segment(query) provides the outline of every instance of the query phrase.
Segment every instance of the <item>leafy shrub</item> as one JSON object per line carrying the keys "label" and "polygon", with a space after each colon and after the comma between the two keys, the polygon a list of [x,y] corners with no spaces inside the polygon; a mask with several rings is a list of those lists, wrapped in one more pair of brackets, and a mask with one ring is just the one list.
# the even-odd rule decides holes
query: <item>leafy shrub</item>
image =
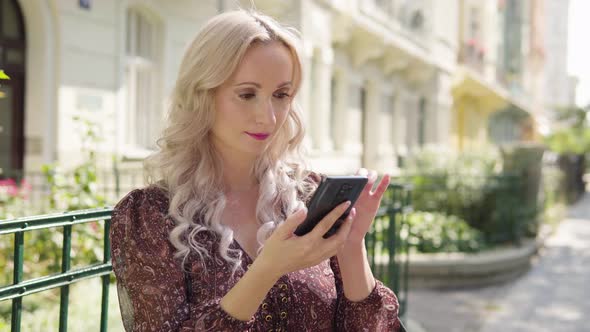
{"label": "leafy shrub", "polygon": [[561,154],[576,154],[581,155],[590,152],[590,128],[569,128],[560,130],[546,137],[545,141],[551,150]]}
{"label": "leafy shrub", "polygon": [[479,152],[469,152],[459,153],[448,151],[429,149],[424,149],[413,156],[404,172],[403,177],[414,186],[412,201],[415,210],[443,212],[447,214],[459,215],[467,207],[472,206],[483,199],[485,194],[483,189],[487,183],[487,177],[493,174],[498,165],[498,154],[496,150],[490,149]]}
{"label": "leafy shrub", "polygon": [[419,252],[425,253],[444,252],[475,252],[485,248],[485,243],[483,235],[481,232],[473,228],[465,221],[455,216],[448,216],[439,213],[423,212],[415,212],[408,215],[409,232],[408,237],[408,243]]}
{"label": "leafy shrub", "polygon": [[[518,242],[522,236],[535,231],[536,227],[528,227],[528,223],[531,219],[531,209],[522,203],[526,196],[523,187],[524,180],[521,173],[502,172],[502,160],[497,149],[488,147],[480,150],[460,153],[428,149],[418,153],[413,157],[403,175],[401,180],[413,184],[412,203],[415,211],[430,212],[450,216],[456,216],[466,222],[470,226],[481,231],[486,243]],[[528,158],[524,164],[538,162],[538,160]]]}
{"label": "leafy shrub", "polygon": [[545,142],[551,150],[556,152],[561,155],[582,155],[590,153],[590,104],[584,107],[572,106],[558,109],[557,118],[564,127],[545,137]]}
{"label": "leafy shrub", "polygon": [[[15,187],[14,181],[5,181],[4,186],[0,186],[0,219],[8,219],[45,213],[61,212],[105,206],[105,198],[97,192],[97,180],[95,149],[99,139],[98,131],[96,125],[90,122],[79,118],[73,119],[79,124],[81,133],[83,162],[68,171],[56,163],[45,165],[41,168],[49,186],[49,204],[42,205],[51,207],[49,211],[33,211],[23,208],[28,188],[26,182],[19,188]],[[24,261],[23,270],[25,279],[38,277],[60,272],[61,266],[61,250],[63,242],[63,228],[58,228],[35,230],[24,234]],[[101,225],[95,222],[75,225],[72,227],[71,248],[71,267],[76,268],[101,261],[103,257],[102,243],[104,236]],[[7,272],[0,275],[0,285],[5,285],[12,282],[14,236],[0,236],[0,270]]]}
{"label": "leafy shrub", "polygon": [[21,180],[19,185],[17,185],[17,181],[11,178],[0,179],[0,220],[5,219],[12,219],[21,216],[24,210],[25,202],[27,201],[31,191],[31,185],[24,179]]}
{"label": "leafy shrub", "polygon": [[69,170],[65,170],[56,163],[48,164],[42,166],[42,171],[50,187],[50,206],[52,210],[59,211],[70,211],[104,206],[106,199],[98,193],[97,186],[98,182],[97,173],[96,147],[101,140],[99,127],[93,122],[78,117],[74,117],[74,122],[78,124],[81,135],[83,162]]}

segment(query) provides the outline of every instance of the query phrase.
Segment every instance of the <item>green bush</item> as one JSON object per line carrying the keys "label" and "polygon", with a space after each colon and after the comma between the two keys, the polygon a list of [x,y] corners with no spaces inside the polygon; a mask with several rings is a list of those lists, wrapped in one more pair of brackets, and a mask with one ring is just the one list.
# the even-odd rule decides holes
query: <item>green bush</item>
{"label": "green bush", "polygon": [[415,212],[409,214],[407,219],[409,227],[408,242],[411,247],[422,253],[447,252],[476,252],[486,247],[483,235],[480,231],[473,228],[465,221],[455,216],[448,216],[439,213],[421,212]]}
{"label": "green bush", "polygon": [[[23,190],[18,189],[18,194],[14,194],[17,189],[10,187],[4,191],[12,193],[9,199],[3,199],[2,190],[0,185],[0,219],[9,219],[45,213],[61,212],[105,206],[105,198],[97,192],[97,179],[95,150],[100,138],[96,125],[88,121],[76,117],[74,119],[80,126],[82,145],[83,162],[69,170],[65,170],[56,163],[44,165],[42,169],[49,187],[50,195],[46,198],[50,201],[42,206],[49,206],[50,211],[33,211],[22,208],[23,202],[26,198]],[[63,228],[58,228],[35,230],[24,234],[24,260],[23,271],[25,280],[60,272],[61,266],[61,251],[63,240]],[[74,268],[100,262],[103,257],[102,242],[104,237],[102,224],[96,222],[75,225],[72,227],[71,250],[71,267]],[[7,272],[0,275],[0,286],[12,283],[14,236],[0,236],[0,270]]]}
{"label": "green bush", "polygon": [[42,166],[42,171],[45,176],[50,188],[51,193],[49,199],[51,209],[55,211],[70,211],[104,206],[106,201],[104,197],[97,192],[97,172],[96,147],[101,140],[98,127],[95,123],[78,117],[74,117],[74,122],[78,124],[81,135],[83,162],[71,169],[67,170],[63,170],[57,163],[47,164]]}
{"label": "green bush", "polygon": [[576,154],[581,155],[590,152],[590,128],[566,128],[558,131],[546,137],[545,142],[551,150],[561,154]]}
{"label": "green bush", "polygon": [[535,143],[521,143],[506,145],[501,147],[503,166],[502,168],[503,172],[517,175],[521,180],[520,186],[517,189],[517,196],[519,204],[520,213],[518,217],[520,224],[519,232],[526,236],[536,235],[539,225],[537,220],[542,208],[541,199],[543,195],[540,193],[541,186],[543,165],[542,161],[545,150],[545,146]]}
{"label": "green bush", "polygon": [[584,174],[590,170],[590,163],[587,163],[590,157],[590,104],[584,107],[572,106],[559,109],[558,116],[558,120],[562,120],[562,125],[567,125],[559,130],[545,137],[545,142],[550,149],[558,154],[558,163],[565,176],[562,184],[568,203],[574,203],[581,197],[585,191],[586,184],[584,180]]}
{"label": "green bush", "polygon": [[582,155],[590,153],[590,104],[584,107],[571,106],[558,109],[557,118],[562,124],[566,126],[545,137],[545,142],[551,150],[556,152],[561,155]]}
{"label": "green bush", "polygon": [[478,203],[484,199],[485,193],[483,189],[487,185],[488,178],[498,166],[498,151],[489,148],[478,152],[474,151],[470,152],[458,153],[448,151],[425,149],[414,155],[409,161],[408,166],[404,171],[403,177],[414,186],[412,201],[415,210],[443,212],[447,214],[460,215],[466,208]]}
{"label": "green bush", "polygon": [[499,151],[494,148],[486,148],[479,151],[456,153],[449,151],[424,150],[416,154],[410,162],[402,177],[402,181],[413,184],[412,204],[415,211],[429,212],[451,216],[455,216],[466,221],[468,225],[482,232],[485,241],[490,244],[510,242],[518,242],[529,227],[522,226],[529,221],[530,210],[522,203],[525,197],[523,190],[523,177],[518,173],[502,172],[502,165]]}
{"label": "green bush", "polygon": [[7,179],[0,179],[0,220],[21,217],[24,212],[26,203],[31,192],[31,185],[23,178],[17,186],[17,180],[10,178]]}

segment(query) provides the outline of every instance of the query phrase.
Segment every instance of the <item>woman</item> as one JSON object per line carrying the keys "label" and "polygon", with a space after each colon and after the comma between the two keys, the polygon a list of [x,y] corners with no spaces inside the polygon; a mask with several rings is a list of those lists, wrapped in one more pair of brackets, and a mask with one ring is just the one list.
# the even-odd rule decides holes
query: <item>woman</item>
{"label": "woman", "polygon": [[124,325],[128,331],[399,331],[398,302],[394,293],[373,277],[364,248],[364,237],[372,222],[390,178],[385,175],[372,192],[377,176],[362,169],[358,173],[369,177],[369,182],[347,220],[336,234],[326,239],[321,238],[347,207],[345,203],[335,209],[309,233],[300,237],[292,233],[305,217],[305,205],[321,179],[321,175],[306,171],[299,152],[304,133],[299,109],[293,100],[301,84],[301,66],[297,46],[299,41],[294,30],[283,27],[269,17],[254,12],[237,11],[218,15],[206,23],[185,52],[172,96],[167,126],[158,142],[159,151],[145,160],[149,187],[132,191],[117,204],[113,213],[111,232],[113,268],[117,278],[118,294]]}

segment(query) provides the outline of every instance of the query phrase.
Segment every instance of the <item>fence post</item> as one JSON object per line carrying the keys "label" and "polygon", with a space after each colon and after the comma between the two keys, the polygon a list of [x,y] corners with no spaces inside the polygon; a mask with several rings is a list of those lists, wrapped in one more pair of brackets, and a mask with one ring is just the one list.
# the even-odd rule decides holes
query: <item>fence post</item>
{"label": "fence post", "polygon": [[[13,282],[14,286],[22,281],[23,271],[24,242],[24,232],[15,232],[14,257],[14,261]],[[11,332],[19,332],[21,327],[22,301],[22,297],[17,297],[12,300],[11,328]]]}
{"label": "fence post", "polygon": [[[110,275],[103,275],[102,278],[102,288],[101,311],[101,315],[100,332],[107,332],[108,314],[109,291],[110,279]],[[103,263],[106,264],[111,260],[110,251],[110,240],[109,236],[110,230],[110,220],[104,220],[104,232]]]}
{"label": "fence post", "polygon": [[[63,332],[67,331],[67,324],[69,304],[69,285],[61,286],[60,295],[60,308],[59,327],[59,331]],[[64,273],[68,272],[70,269],[71,240],[71,232],[73,226],[69,225],[64,226],[63,235],[62,260],[62,267],[61,272]],[[75,220],[75,217],[72,218]]]}

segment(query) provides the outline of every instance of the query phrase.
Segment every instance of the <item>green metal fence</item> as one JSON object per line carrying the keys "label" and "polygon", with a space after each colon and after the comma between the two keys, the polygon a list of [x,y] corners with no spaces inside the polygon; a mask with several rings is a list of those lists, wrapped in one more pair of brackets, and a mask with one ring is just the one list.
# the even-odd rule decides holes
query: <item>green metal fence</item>
{"label": "green metal fence", "polygon": [[[108,236],[104,236],[103,259],[102,264],[95,264],[74,270],[70,269],[71,234],[74,225],[92,222],[104,221],[104,234],[108,234],[112,209],[108,208],[74,211],[65,213],[28,217],[11,220],[0,221],[0,236],[14,234],[14,261],[13,284],[0,288],[0,302],[12,299],[11,326],[11,332],[21,331],[22,300],[24,296],[56,288],[61,288],[60,303],[59,332],[67,331],[69,288],[71,284],[85,279],[98,277],[102,278],[102,290],[100,326],[100,332],[107,332],[107,316],[109,281],[112,268],[110,260],[110,244]],[[23,281],[24,233],[34,230],[63,227],[63,241],[62,250],[61,273]]]}
{"label": "green metal fence", "polygon": [[412,206],[415,211],[432,212],[448,216],[457,216],[464,220],[473,227],[483,232],[486,244],[492,244],[512,242],[518,244],[525,236],[530,236],[536,226],[537,217],[540,207],[535,200],[527,200],[525,179],[516,174],[508,173],[489,175],[470,175],[450,173],[446,174],[422,174],[410,175],[395,179],[399,183],[412,183]]}
{"label": "green metal fence", "polygon": [[[53,214],[27,217],[10,220],[0,220],[0,236],[14,236],[14,268],[12,285],[0,287],[0,302],[12,300],[11,325],[11,332],[21,331],[22,300],[25,296],[60,287],[60,306],[59,331],[67,331],[69,291],[69,286],[74,283],[86,279],[100,277],[102,281],[102,291],[100,325],[100,332],[107,331],[107,317],[109,281],[112,271],[109,236],[103,237],[103,262],[75,269],[70,269],[71,257],[70,256],[73,226],[93,222],[102,222],[105,235],[109,234],[110,223],[112,208],[100,208]],[[396,255],[402,247],[408,247],[403,234],[406,225],[404,216],[410,206],[410,191],[408,186],[390,185],[371,231],[367,235],[366,244],[370,262],[375,276],[396,292],[400,301],[400,317],[404,314],[407,308],[408,250],[404,250],[405,255]],[[61,273],[27,280],[23,280],[24,233],[42,229],[58,229],[63,227],[63,238],[61,262]]]}
{"label": "green metal fence", "polygon": [[411,185],[391,184],[385,195],[372,227],[365,239],[365,243],[371,268],[375,277],[381,281],[396,293],[400,304],[399,315],[404,316],[407,311],[408,297],[408,274],[409,254],[407,236],[408,232],[406,219],[407,213],[411,211]]}

